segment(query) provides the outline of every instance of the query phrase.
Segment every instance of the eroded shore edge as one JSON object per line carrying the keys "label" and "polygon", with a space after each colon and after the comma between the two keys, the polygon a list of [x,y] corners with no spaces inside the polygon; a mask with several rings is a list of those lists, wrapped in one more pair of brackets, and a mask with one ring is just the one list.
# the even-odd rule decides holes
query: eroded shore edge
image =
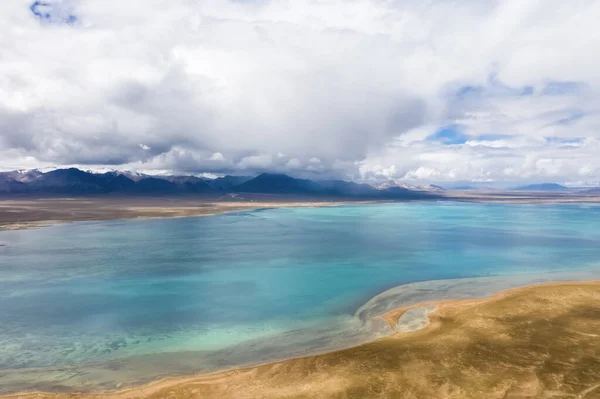
{"label": "eroded shore edge", "polygon": [[383,341],[393,339],[409,339],[419,334],[423,334],[433,329],[443,328],[440,321],[439,314],[450,307],[454,308],[467,307],[475,304],[481,305],[499,301],[511,295],[542,289],[546,287],[583,287],[591,285],[600,285],[600,280],[592,279],[593,280],[552,282],[537,283],[520,287],[505,289],[483,298],[451,299],[427,301],[409,305],[391,310],[377,317],[381,318],[393,328],[404,313],[410,310],[421,308],[428,308],[432,310],[425,312],[429,322],[421,329],[405,332],[395,332],[391,335],[344,349],[333,350],[324,352],[318,355],[312,355],[293,358],[227,370],[184,376],[175,376],[158,379],[146,384],[113,391],[106,391],[58,393],[53,392],[29,391],[0,395],[0,399],[55,398],[69,397],[76,398],[129,399],[148,396],[168,388],[192,383],[196,383],[220,381],[236,375],[250,372],[258,367],[279,365],[297,359],[340,353],[372,344],[376,341]]}

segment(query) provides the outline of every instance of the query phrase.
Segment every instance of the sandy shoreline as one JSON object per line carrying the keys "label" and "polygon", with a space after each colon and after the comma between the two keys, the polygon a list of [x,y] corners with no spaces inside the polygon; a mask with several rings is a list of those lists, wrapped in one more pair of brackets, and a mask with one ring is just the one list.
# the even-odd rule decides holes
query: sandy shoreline
{"label": "sandy shoreline", "polygon": [[[166,378],[146,385],[114,392],[82,393],[23,393],[4,396],[0,398],[103,398],[107,399],[170,398],[373,397],[411,397],[460,398],[545,397],[541,393],[567,394],[559,397],[586,397],[597,389],[593,381],[600,383],[600,336],[596,334],[600,326],[600,281],[549,283],[505,290],[486,298],[449,300],[425,302],[389,311],[381,316],[393,327],[407,311],[430,307],[427,317],[430,321],[424,328],[414,331],[397,333],[370,343],[318,355],[286,360],[263,365],[194,376]],[[588,383],[578,380],[577,384],[551,383],[558,377],[554,369],[551,378],[546,380],[540,367],[552,358],[570,373],[582,371],[581,380],[593,373],[594,378]],[[585,371],[579,370],[582,359],[593,359],[593,364],[587,364]],[[471,379],[477,376],[490,384],[471,383]],[[526,392],[537,394],[505,396],[507,392]],[[435,376],[440,373],[449,375],[438,381]],[[467,371],[470,375],[469,379],[458,378]],[[518,379],[518,373],[524,373],[525,379]],[[395,386],[392,381],[405,383]],[[374,395],[363,395],[373,390]],[[572,354],[573,346],[579,349]],[[488,368],[495,368],[492,374]]]}
{"label": "sandy shoreline", "polygon": [[[96,197],[21,199],[0,199],[0,231],[40,228],[56,224],[80,221],[94,221],[128,219],[148,219],[194,217],[264,208],[303,207],[317,207],[347,205],[356,205],[399,202],[389,200],[352,200],[301,198],[282,196],[263,196],[255,197],[205,198],[117,197]],[[472,203],[511,204],[527,204],[578,203],[587,204],[600,203],[600,197],[592,196],[548,196],[544,197],[532,195],[500,195],[496,193],[487,193],[477,194],[465,192],[452,192],[443,197],[430,200],[408,200],[400,202],[443,201],[454,201]]]}
{"label": "sandy shoreline", "polygon": [[212,202],[204,200],[184,199],[162,199],[158,198],[144,199],[124,199],[80,198],[74,199],[63,198],[59,199],[11,200],[0,200],[0,231],[19,230],[46,227],[56,224],[83,221],[94,221],[128,219],[149,219],[172,218],[195,217],[266,208],[301,207],[317,207],[382,203],[386,201],[220,201]]}

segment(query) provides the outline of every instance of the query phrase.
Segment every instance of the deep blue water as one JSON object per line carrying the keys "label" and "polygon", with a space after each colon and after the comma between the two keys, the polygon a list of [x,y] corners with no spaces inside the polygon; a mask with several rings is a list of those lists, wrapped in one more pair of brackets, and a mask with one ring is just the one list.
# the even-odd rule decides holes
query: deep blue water
{"label": "deep blue water", "polygon": [[600,207],[592,205],[515,205],[436,203],[410,203],[316,208],[272,209],[196,218],[75,223],[34,230],[0,232],[0,370],[76,366],[149,354],[195,352],[200,363],[204,352],[242,347],[245,342],[265,342],[292,331],[352,320],[361,305],[388,288],[417,281],[530,274],[545,275],[553,272],[592,269],[600,263]]}

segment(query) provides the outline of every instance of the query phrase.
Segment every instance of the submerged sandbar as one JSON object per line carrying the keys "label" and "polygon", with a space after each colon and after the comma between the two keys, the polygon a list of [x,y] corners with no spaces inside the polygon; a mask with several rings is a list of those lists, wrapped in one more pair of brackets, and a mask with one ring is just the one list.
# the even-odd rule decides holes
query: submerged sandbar
{"label": "submerged sandbar", "polygon": [[431,323],[422,330],[395,334],[370,343],[348,349],[232,371],[182,378],[165,379],[142,387],[108,394],[35,394],[6,396],[10,398],[110,398],[117,399],[140,398],[363,398],[485,398],[566,397],[593,398],[600,394],[600,282],[552,283],[508,290],[484,299],[445,300],[389,311],[384,318],[395,323],[409,309],[436,306],[436,310],[428,314]]}

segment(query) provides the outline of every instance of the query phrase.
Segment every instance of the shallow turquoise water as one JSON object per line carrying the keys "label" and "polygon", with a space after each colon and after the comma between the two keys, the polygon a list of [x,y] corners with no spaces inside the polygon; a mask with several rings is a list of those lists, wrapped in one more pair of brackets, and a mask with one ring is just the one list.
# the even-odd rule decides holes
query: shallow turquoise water
{"label": "shallow turquoise water", "polygon": [[[348,345],[388,333],[382,325],[364,324],[391,302],[394,306],[413,300],[393,292],[397,300],[358,311],[369,300],[389,288],[413,282],[495,276],[478,284],[485,292],[472,288],[476,285],[428,286],[427,295],[484,295],[498,289],[541,278],[561,279],[599,276],[596,270],[600,260],[600,207],[591,205],[502,205],[443,203],[411,203],[320,208],[271,209],[199,218],[81,223],[60,225],[42,229],[0,233],[0,383],[7,391],[40,387],[69,388],[69,374],[79,385],[107,387],[172,373],[207,370],[267,360]],[[108,375],[106,370],[116,368],[118,374]]]}

